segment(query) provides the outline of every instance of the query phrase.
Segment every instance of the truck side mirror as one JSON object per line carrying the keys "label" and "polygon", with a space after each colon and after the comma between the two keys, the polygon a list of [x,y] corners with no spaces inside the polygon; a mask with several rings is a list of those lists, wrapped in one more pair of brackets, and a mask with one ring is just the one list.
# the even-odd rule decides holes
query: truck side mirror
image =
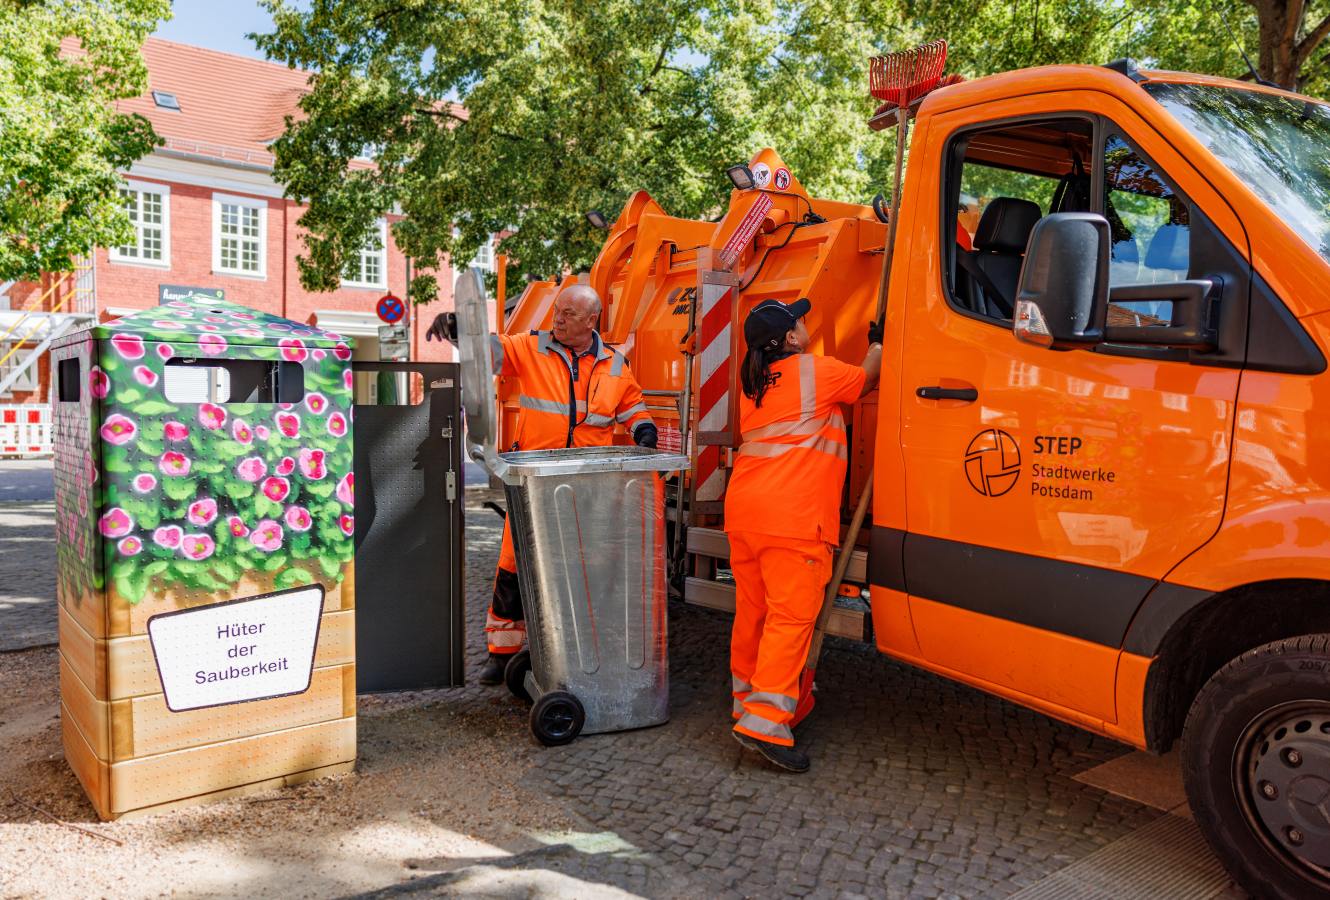
{"label": "truck side mirror", "polygon": [[1049,214],[1039,220],[1031,233],[1020,276],[1014,311],[1013,331],[1018,340],[1046,347],[1062,349],[1097,344],[1103,340],[1108,294],[1109,224],[1103,215],[1079,212]]}

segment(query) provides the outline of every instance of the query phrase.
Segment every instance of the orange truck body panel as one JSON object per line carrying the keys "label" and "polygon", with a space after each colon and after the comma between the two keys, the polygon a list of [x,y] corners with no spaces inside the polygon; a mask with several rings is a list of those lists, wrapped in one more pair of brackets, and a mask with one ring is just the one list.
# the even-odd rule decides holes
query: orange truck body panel
{"label": "orange truck body panel", "polygon": [[[956,135],[985,123],[1082,115],[1111,123],[1171,181],[1292,314],[1323,353],[1330,347],[1330,273],[1324,260],[1140,86],[1115,71],[1094,66],[1057,66],[998,75],[939,89],[925,99],[915,118],[889,293],[882,384],[855,409],[846,506],[851,508],[869,471],[876,473],[870,570],[896,569],[903,539],[941,569],[871,584],[871,617],[880,650],[1136,746],[1147,745],[1144,699],[1151,658],[1124,645],[1120,639],[1151,591],[1165,584],[1214,594],[1257,582],[1291,578],[1330,581],[1330,432],[1312,421],[1330,407],[1330,375],[1300,375],[1084,351],[1054,352],[1022,342],[950,304],[942,249],[947,150]],[[880,282],[886,229],[869,207],[811,198],[773,149],[754,155],[749,168],[769,173],[762,190],[732,191],[728,213],[715,223],[672,217],[643,191],[632,197],[615,223],[588,279],[604,299],[603,336],[625,352],[644,391],[658,393],[653,412],[665,438],[680,425],[678,403],[665,393],[683,390],[687,350],[695,353],[699,334],[688,335],[691,304],[745,217],[760,211],[762,223],[732,268],[740,287],[728,294],[730,401],[738,396],[739,323],[760,300],[810,298],[811,351],[855,363],[862,359]],[[1094,625],[1093,593],[1050,600],[1035,621],[983,597],[953,603],[957,574],[973,556],[973,580],[984,582],[986,558],[1008,567],[1049,563],[1052,582],[1072,586],[1087,572],[1117,594],[1121,621]],[[1059,503],[1040,493],[1044,468],[1068,464],[1047,452],[1075,446],[1075,467],[1096,473],[1092,503]],[[506,326],[509,332],[547,327],[556,284],[538,281],[528,287]],[[974,460],[995,460],[992,451],[1016,466],[1006,501],[974,481]],[[927,385],[978,390],[978,402],[920,399],[915,389]],[[1148,72],[1148,78],[1262,91],[1266,89],[1200,76]],[[694,370],[692,424],[697,428],[699,369]],[[915,588],[931,580],[933,597]],[[974,215],[959,222],[972,233]]]}

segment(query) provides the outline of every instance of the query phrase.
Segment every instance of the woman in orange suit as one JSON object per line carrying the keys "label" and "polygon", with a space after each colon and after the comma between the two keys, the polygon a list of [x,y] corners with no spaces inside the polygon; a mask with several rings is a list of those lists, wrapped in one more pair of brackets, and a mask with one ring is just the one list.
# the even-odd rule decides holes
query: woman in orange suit
{"label": "woman in orange suit", "polygon": [[790,723],[799,697],[799,684],[840,534],[840,503],[849,450],[841,404],[852,403],[876,388],[881,368],[881,325],[869,326],[869,351],[860,367],[807,352],[810,336],[802,320],[812,306],[806,298],[787,305],[771,298],[757,305],[743,324],[747,349],[741,371],[743,394],[738,404],[742,442],[725,496],[725,526],[730,546],[730,562],[737,590],[731,649],[734,737],[782,769],[800,773],[810,768],[807,756],[796,749]]}

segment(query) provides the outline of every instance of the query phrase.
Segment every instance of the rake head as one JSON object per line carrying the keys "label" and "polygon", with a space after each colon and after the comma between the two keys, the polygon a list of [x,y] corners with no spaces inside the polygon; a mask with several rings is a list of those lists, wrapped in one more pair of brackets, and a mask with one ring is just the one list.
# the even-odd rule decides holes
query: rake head
{"label": "rake head", "polygon": [[884,102],[884,109],[891,106],[906,107],[936,87],[941,79],[947,55],[947,44],[945,40],[936,40],[911,49],[872,58],[870,62],[870,95]]}

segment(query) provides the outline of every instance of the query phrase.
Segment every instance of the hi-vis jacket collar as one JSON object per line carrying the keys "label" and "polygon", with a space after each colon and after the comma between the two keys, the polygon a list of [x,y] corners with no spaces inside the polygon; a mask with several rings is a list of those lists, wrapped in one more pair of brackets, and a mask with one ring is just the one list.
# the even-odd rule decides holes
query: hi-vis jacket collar
{"label": "hi-vis jacket collar", "polygon": [[[554,337],[552,331],[538,331],[538,350],[543,353],[556,352],[567,360],[571,358],[572,350],[559,342]],[[605,346],[598,332],[593,330],[592,337],[592,348],[594,352],[594,358],[598,361],[612,358],[614,351]]]}

